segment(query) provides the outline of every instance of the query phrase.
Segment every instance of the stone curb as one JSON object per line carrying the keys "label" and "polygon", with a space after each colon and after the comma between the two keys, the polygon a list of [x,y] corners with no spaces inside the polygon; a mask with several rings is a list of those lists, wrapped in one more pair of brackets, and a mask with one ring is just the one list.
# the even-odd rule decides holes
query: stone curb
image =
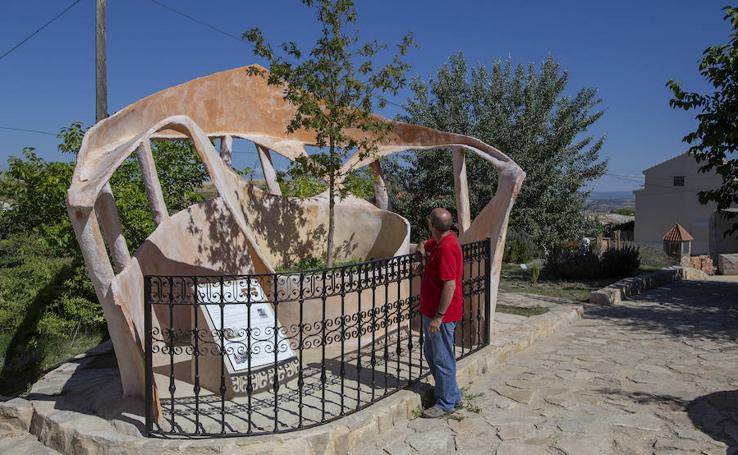
{"label": "stone curb", "polygon": [[621,303],[623,299],[639,294],[646,290],[662,286],[673,281],[682,280],[704,280],[709,279],[708,275],[701,271],[690,267],[680,267],[675,266],[671,267],[633,277],[623,279],[596,291],[591,292],[589,298],[590,303],[605,305],[613,305]]}
{"label": "stone curb", "polygon": [[[148,438],[121,433],[106,420],[99,417],[66,410],[54,409],[53,404],[41,401],[25,402],[34,406],[29,430],[45,445],[66,454],[92,454],[137,455],[153,452],[160,454],[204,454],[225,453],[232,454],[313,455],[330,453],[341,454],[362,453],[364,448],[373,447],[378,436],[389,431],[395,426],[412,418],[421,405],[421,395],[410,390],[401,390],[354,414],[315,428],[282,434],[220,439],[172,439]],[[505,332],[485,348],[459,361],[456,375],[460,385],[466,385],[523,349],[582,317],[582,306],[568,305],[564,307],[554,306],[545,314],[528,318],[524,328]],[[29,420],[24,416],[24,425]]]}

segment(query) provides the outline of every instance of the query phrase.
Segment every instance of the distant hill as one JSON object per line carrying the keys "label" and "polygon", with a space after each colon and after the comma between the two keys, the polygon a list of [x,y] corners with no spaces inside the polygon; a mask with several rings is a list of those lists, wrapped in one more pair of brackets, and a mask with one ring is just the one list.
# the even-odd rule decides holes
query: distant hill
{"label": "distant hill", "polygon": [[601,192],[591,192],[588,202],[588,209],[593,212],[602,213],[608,213],[614,210],[627,207],[632,208],[635,204],[635,198],[632,191],[605,191]]}
{"label": "distant hill", "polygon": [[590,200],[607,200],[611,199],[624,200],[634,200],[634,195],[632,191],[605,191],[601,192],[592,192],[590,195]]}

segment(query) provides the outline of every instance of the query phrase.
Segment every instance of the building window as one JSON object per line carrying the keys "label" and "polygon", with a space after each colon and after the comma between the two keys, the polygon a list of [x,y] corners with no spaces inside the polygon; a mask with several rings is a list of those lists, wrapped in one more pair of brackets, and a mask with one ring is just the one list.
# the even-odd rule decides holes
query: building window
{"label": "building window", "polygon": [[685,186],[685,176],[674,176],[673,179],[673,186],[678,186],[682,187]]}

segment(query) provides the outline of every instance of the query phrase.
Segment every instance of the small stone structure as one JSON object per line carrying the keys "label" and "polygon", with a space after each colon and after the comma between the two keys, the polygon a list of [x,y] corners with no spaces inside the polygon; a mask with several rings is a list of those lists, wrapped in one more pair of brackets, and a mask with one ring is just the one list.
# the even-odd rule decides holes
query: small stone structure
{"label": "small stone structure", "polygon": [[[309,156],[304,148],[317,142],[313,132],[302,130],[287,134],[287,127],[296,109],[283,98],[283,87],[267,84],[268,72],[259,66],[228,70],[172,87],[133,103],[92,127],[83,138],[67,200],[68,210],[85,263],[103,310],[119,368],[123,397],[132,398],[144,396],[144,275],[222,276],[255,273],[273,273],[276,266],[301,257],[324,255],[329,197],[325,194],[304,200],[282,197],[270,155],[272,151],[292,160]],[[382,137],[376,154],[365,158],[357,153],[344,163],[341,174],[369,165],[376,176],[376,205],[352,197],[337,201],[335,235],[338,260],[391,257],[409,252],[410,225],[405,218],[391,212],[378,158],[406,150],[448,149],[452,156],[460,241],[464,243],[491,238],[490,314],[485,316],[485,324],[492,325],[509,214],[526,173],[504,153],[474,138],[381,118],[389,125],[389,133]],[[206,167],[219,196],[170,214],[164,201],[150,145],[151,140],[189,139]],[[129,253],[109,181],[115,170],[134,152],[138,158],[156,229],[133,254]],[[466,168],[467,152],[491,163],[497,171],[497,193],[472,221],[471,217]],[[229,162],[233,137],[255,142],[266,181],[267,192],[252,186],[231,169]],[[344,134],[359,141],[369,133],[349,128]],[[216,151],[212,141],[219,138],[221,151]],[[154,328],[160,330],[160,321],[153,320]]]}
{"label": "small stone structure", "polygon": [[689,267],[700,270],[709,275],[714,275],[715,271],[714,263],[711,257],[706,255],[700,255],[698,256],[691,256],[690,258]]}
{"label": "small stone structure", "polygon": [[679,224],[677,222],[663,237],[663,249],[666,254],[674,259],[682,266],[689,266],[689,262],[691,253],[691,241],[695,239]]}

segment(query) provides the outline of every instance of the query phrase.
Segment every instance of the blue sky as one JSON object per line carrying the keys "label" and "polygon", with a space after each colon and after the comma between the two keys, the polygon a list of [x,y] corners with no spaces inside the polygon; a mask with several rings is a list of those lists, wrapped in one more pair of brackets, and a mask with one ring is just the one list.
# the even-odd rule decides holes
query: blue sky
{"label": "blue sky", "polygon": [[[608,137],[601,156],[609,160],[609,174],[593,185],[598,192],[637,189],[641,170],[686,150],[681,138],[695,127],[694,114],[670,110],[665,82],[672,77],[690,89],[704,90],[708,87],[697,72],[698,59],[706,46],[726,42],[729,30],[720,10],[724,3],[710,0],[674,1],[456,1],[424,0],[412,1],[358,0],[361,36],[395,44],[405,32],[412,31],[419,46],[410,53],[411,76],[428,77],[452,54],[461,50],[473,65],[511,57],[515,63],[538,63],[551,54],[570,74],[569,93],[589,85],[598,89],[606,112],[591,133]],[[109,105],[112,112],[163,88],[207,74],[257,61],[249,45],[205,28],[167,10],[149,0],[108,0],[108,59]],[[88,125],[94,121],[94,0],[83,0],[68,13],[0,62],[0,126],[56,132],[76,119]],[[158,0],[237,36],[252,26],[260,26],[272,43],[293,40],[309,48],[316,31],[312,13],[295,0],[237,1]],[[0,54],[67,6],[72,0],[5,0],[0,7]],[[5,169],[7,157],[19,154],[23,146],[34,146],[46,159],[70,159],[59,154],[55,136],[0,130],[0,165]],[[235,166],[251,166],[256,158],[250,145],[240,144],[236,147]],[[393,117],[400,109],[390,105],[382,114]],[[401,105],[407,92],[394,99]]]}

